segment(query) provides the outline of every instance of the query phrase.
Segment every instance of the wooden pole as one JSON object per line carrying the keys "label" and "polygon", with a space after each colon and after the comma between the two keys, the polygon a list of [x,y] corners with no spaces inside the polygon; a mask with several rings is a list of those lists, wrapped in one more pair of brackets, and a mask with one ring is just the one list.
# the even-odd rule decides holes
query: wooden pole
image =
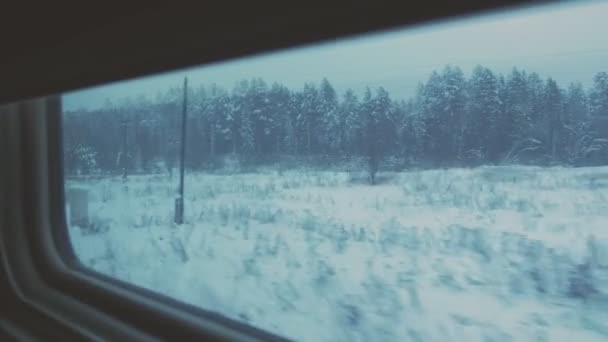
{"label": "wooden pole", "polygon": [[180,174],[179,195],[176,201],[175,224],[183,224],[184,206],[184,175],[186,138],[187,116],[187,76],[184,79],[184,90],[183,99],[182,118],[181,141],[180,166]]}
{"label": "wooden pole", "polygon": [[123,170],[123,180],[127,178],[127,120],[125,117],[122,122],[122,134],[123,146],[121,159]]}

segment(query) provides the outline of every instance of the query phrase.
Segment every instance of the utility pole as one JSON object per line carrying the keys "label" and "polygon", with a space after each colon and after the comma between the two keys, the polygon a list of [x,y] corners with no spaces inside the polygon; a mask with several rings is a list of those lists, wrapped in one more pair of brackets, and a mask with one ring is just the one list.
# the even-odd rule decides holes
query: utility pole
{"label": "utility pole", "polygon": [[123,146],[122,151],[121,162],[123,169],[123,180],[126,180],[127,176],[127,120],[128,119],[124,118],[121,123],[122,129],[122,134]]}
{"label": "utility pole", "polygon": [[186,138],[187,116],[187,76],[184,79],[184,90],[183,97],[182,118],[181,141],[180,166],[180,175],[179,194],[176,200],[175,205],[175,224],[183,224],[184,206],[184,170],[185,152]]}

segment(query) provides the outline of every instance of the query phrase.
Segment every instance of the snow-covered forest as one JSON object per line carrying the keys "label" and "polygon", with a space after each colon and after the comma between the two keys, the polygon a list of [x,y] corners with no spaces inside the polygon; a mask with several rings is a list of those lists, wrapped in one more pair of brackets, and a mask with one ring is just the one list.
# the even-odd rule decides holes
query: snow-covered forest
{"label": "snow-covered forest", "polygon": [[[199,86],[188,90],[188,122],[186,168],[193,170],[221,169],[225,155],[229,155],[243,167],[296,158],[317,164],[326,165],[364,157],[367,167],[393,171],[411,168],[459,167],[513,164],[589,166],[608,164],[608,73],[597,73],[592,87],[585,89],[579,84],[560,86],[550,78],[542,80],[537,73],[514,69],[506,76],[478,65],[467,79],[459,67],[447,66],[440,72],[433,72],[425,83],[421,83],[416,95],[412,99],[395,101],[384,88],[368,89],[359,97],[350,89],[339,95],[327,78],[316,84],[305,84],[302,89],[289,89],[276,82],[269,84],[259,78],[244,80],[229,91],[214,85]],[[64,114],[65,140],[65,166],[68,174],[111,173],[127,168],[131,173],[152,172],[177,166],[183,89],[177,85],[153,99],[126,99],[118,104],[109,102],[102,109],[71,111]]]}
{"label": "snow-covered forest", "polygon": [[298,341],[600,341],[608,339],[608,95],[608,73],[599,71],[588,89],[576,83],[565,86],[518,68],[505,76],[479,66],[467,77],[459,67],[447,66],[421,83],[415,96],[402,101],[381,87],[358,94],[349,89],[339,93],[326,78],[297,90],[256,78],[240,82],[230,91],[212,84],[187,88],[186,166],[183,225],[175,222],[184,87],[177,85],[151,100],[143,97],[108,103],[102,108],[65,111],[63,124],[69,233],[75,252],[85,267]]}

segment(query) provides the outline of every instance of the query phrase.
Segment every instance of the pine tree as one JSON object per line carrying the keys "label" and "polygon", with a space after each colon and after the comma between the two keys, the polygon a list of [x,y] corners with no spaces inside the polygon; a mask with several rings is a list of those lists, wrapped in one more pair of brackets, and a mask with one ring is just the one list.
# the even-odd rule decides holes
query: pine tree
{"label": "pine tree", "polygon": [[467,99],[466,94],[466,84],[463,72],[459,67],[455,67],[448,65],[444,70],[442,76],[445,89],[445,96],[444,100],[445,104],[443,117],[448,120],[443,124],[450,127],[444,129],[451,132],[447,133],[448,136],[449,145],[443,147],[447,152],[450,161],[462,159],[464,143],[464,132],[466,128],[465,113],[465,108]]}
{"label": "pine tree", "polygon": [[303,89],[297,118],[297,125],[299,126],[300,130],[304,132],[304,145],[306,149],[306,152],[309,156],[318,151],[318,137],[317,135],[319,131],[321,111],[319,97],[319,93],[316,87],[312,84],[306,84]]}
{"label": "pine tree", "polygon": [[443,81],[441,77],[437,72],[433,71],[427,83],[421,88],[420,97],[422,116],[424,117],[425,135],[424,139],[425,143],[424,150],[426,155],[426,159],[436,164],[446,159],[447,155],[444,151],[449,142],[447,129],[449,125],[443,116],[445,105],[443,102],[445,91]]}
{"label": "pine tree", "polygon": [[367,161],[370,183],[373,185],[376,181],[376,174],[378,170],[379,160],[378,141],[378,113],[375,109],[375,103],[370,90],[367,86],[361,105],[361,112],[363,116],[364,124],[364,131],[362,137],[364,142],[363,144]]}
{"label": "pine tree", "polygon": [[297,116],[299,105],[298,101],[298,97],[296,94],[290,93],[290,95],[286,105],[285,116],[285,122],[284,120],[285,129],[284,144],[286,152],[292,155],[296,155],[299,151],[298,137],[297,130]]}
{"label": "pine tree", "polygon": [[269,102],[269,123],[268,121],[269,138],[272,142],[272,146],[271,151],[278,154],[287,150],[284,145],[286,132],[286,127],[289,120],[289,109],[291,93],[289,91],[286,87],[275,82],[271,87],[268,94]]}
{"label": "pine tree", "polygon": [[546,100],[546,84],[536,72],[531,72],[527,77],[528,101],[527,108],[528,115],[531,127],[532,127],[533,131],[532,135],[540,139],[542,138],[542,128],[539,128],[539,125],[542,126],[545,115],[544,107]]}
{"label": "pine tree", "polygon": [[600,72],[594,76],[594,84],[590,94],[590,98],[591,114],[596,117],[608,117],[608,73],[604,72]]}
{"label": "pine tree", "polygon": [[361,111],[364,116],[364,133],[365,149],[368,162],[368,169],[371,185],[376,184],[376,175],[379,169],[380,163],[386,150],[387,140],[385,134],[388,130],[388,118],[391,102],[387,91],[383,87],[378,88],[375,99],[372,96],[369,86],[366,90],[361,107]]}
{"label": "pine tree", "polygon": [[593,139],[589,133],[589,118],[587,98],[582,86],[579,82],[569,86],[566,96],[564,119],[564,128],[565,160],[573,164],[578,165],[584,162],[587,147]]}
{"label": "pine tree", "polygon": [[321,83],[319,94],[319,106],[322,124],[321,137],[321,142],[326,148],[328,152],[338,153],[341,143],[340,139],[341,135],[340,131],[342,122],[338,110],[338,102],[337,95],[335,90],[328,80],[324,78]]}
{"label": "pine tree", "polygon": [[268,97],[268,88],[265,82],[260,78],[255,78],[251,80],[247,95],[247,101],[248,115],[252,125],[253,131],[253,138],[254,150],[257,156],[260,156],[269,151],[271,147],[272,143],[269,138],[271,122],[272,119],[270,115],[270,101]]}
{"label": "pine tree", "polygon": [[550,155],[552,161],[556,161],[561,150],[560,142],[562,141],[563,131],[562,119],[563,115],[563,99],[562,92],[553,79],[549,78],[546,83],[544,91],[543,104],[543,112],[544,116],[542,125],[544,128],[543,136],[546,148],[545,149]]}
{"label": "pine tree", "polygon": [[500,155],[505,152],[506,137],[503,133],[505,123],[504,118],[501,114],[501,101],[499,97],[499,86],[498,79],[491,70],[478,66],[473,71],[468,87],[469,97],[467,108],[466,125],[464,137],[465,157],[469,162],[485,160],[493,163],[498,162]]}
{"label": "pine tree", "polygon": [[226,120],[228,117],[228,96],[224,89],[221,88],[214,83],[209,90],[209,98],[204,113],[206,121],[208,136],[208,156],[212,162],[215,158],[216,154],[221,151],[221,142],[227,140],[227,124]]}
{"label": "pine tree", "polygon": [[514,68],[506,81],[504,91],[504,129],[509,146],[504,158],[506,162],[521,162],[521,159],[527,155],[534,154],[539,148],[540,141],[535,138],[533,134],[530,103],[530,97],[527,74],[523,71]]}
{"label": "pine tree", "polygon": [[230,99],[230,109],[229,111],[230,115],[228,119],[231,138],[230,139],[232,144],[231,153],[237,154],[244,150],[247,145],[246,141],[249,141],[245,137],[250,137],[245,133],[249,131],[243,124],[243,119],[246,115],[246,98],[249,86],[249,82],[247,80],[243,80],[238,82],[233,89]]}
{"label": "pine tree", "polygon": [[594,164],[604,164],[608,163],[608,73],[604,72],[600,72],[594,76],[594,84],[589,97],[590,105],[591,121],[590,128],[593,133],[594,138],[594,142],[591,148],[593,154]]}
{"label": "pine tree", "polygon": [[361,122],[359,112],[360,105],[357,97],[351,89],[348,89],[344,94],[342,102],[340,106],[340,119],[343,128],[340,133],[340,139],[342,143],[341,149],[352,155],[358,151],[358,135],[361,130]]}

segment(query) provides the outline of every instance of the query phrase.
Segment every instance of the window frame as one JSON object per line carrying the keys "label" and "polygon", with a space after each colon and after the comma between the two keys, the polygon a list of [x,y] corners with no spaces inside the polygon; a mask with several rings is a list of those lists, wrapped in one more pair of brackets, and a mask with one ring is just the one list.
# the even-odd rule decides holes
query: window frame
{"label": "window frame", "polygon": [[[30,329],[29,334],[48,337],[50,333],[62,339],[178,339],[283,340],[279,336],[200,308],[104,275],[88,269],[81,264],[71,247],[65,217],[61,112],[61,104],[58,97],[28,99],[15,105],[19,114],[0,116],[5,145],[0,147],[7,165],[13,166],[0,172],[0,184],[7,185],[0,200],[17,199],[11,206],[15,212],[10,215],[6,209],[0,222],[1,289],[12,294],[1,299],[16,309],[12,317],[0,322]],[[305,23],[298,11],[291,11],[286,17],[261,26],[260,31],[268,33],[271,28],[285,29],[285,33],[256,40],[254,32],[237,39],[239,27],[234,28],[232,34],[212,40],[212,47],[219,48],[224,43],[230,44],[226,49],[204,53],[201,48],[193,49],[185,43],[195,41],[192,33],[173,45],[184,55],[194,52],[194,58],[177,57],[166,63],[167,54],[160,54],[134,71],[124,70],[153,46],[148,46],[138,51],[137,45],[131,48],[133,55],[100,71],[87,73],[80,81],[65,81],[56,73],[68,70],[67,80],[99,60],[79,56],[85,63],[71,67],[66,62],[60,63],[59,71],[52,69],[48,63],[38,66],[48,77],[38,85],[19,85],[15,90],[0,86],[0,102],[29,98],[49,93],[57,93],[86,86],[231,58],[257,52],[314,42],[324,39],[385,29],[422,21],[518,4],[525,1],[467,1],[459,4],[446,5],[439,2],[427,4],[424,9],[404,16],[398,14],[399,5],[373,4],[359,4],[345,8],[333,6],[321,21],[321,30],[312,27],[317,23]],[[27,58],[6,78],[17,80],[19,73],[40,59]],[[108,37],[129,26],[124,22],[112,30],[94,33],[93,37]],[[165,9],[158,8],[138,19],[144,21],[157,18]],[[265,16],[280,15],[281,8],[270,13],[263,13],[267,8],[263,6],[258,12]],[[314,6],[304,11],[304,15],[314,13]],[[83,52],[82,47],[75,43],[73,50]],[[0,331],[8,332],[12,329],[0,325]],[[181,19],[171,12],[173,22]],[[229,13],[230,5],[225,5],[224,14]],[[73,41],[63,46],[68,50]],[[342,24],[332,26],[336,20]],[[288,19],[295,19],[287,26]],[[103,74],[112,69],[111,75]],[[38,322],[35,327],[27,324]]]}

